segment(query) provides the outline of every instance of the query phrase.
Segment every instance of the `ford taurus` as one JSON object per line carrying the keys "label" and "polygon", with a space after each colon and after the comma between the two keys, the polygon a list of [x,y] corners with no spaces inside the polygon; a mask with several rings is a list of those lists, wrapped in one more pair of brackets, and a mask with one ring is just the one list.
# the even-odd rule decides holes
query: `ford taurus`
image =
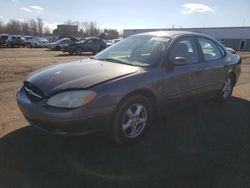
{"label": "ford taurus", "polygon": [[23,83],[17,94],[17,100],[20,109],[29,123],[34,126],[48,132],[63,135],[78,135],[103,130],[107,131],[118,143],[127,144],[133,143],[142,137],[151,124],[153,117],[161,112],[171,110],[177,107],[192,104],[198,99],[205,99],[213,97],[222,102],[228,100],[239,77],[241,69],[241,60],[239,56],[231,53],[223,46],[214,39],[208,36],[196,33],[175,31],[161,31],[134,35],[122,40],[89,59],[57,65],[42,69],[30,74]]}

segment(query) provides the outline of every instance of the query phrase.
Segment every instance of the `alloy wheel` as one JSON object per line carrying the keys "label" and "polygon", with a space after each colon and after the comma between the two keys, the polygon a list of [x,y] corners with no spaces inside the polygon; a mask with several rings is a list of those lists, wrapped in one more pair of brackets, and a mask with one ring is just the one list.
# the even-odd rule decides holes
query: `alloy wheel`
{"label": "alloy wheel", "polygon": [[139,136],[143,131],[147,123],[148,115],[146,108],[141,104],[138,103],[136,104],[131,105],[125,113],[122,119],[122,130],[124,135],[128,138],[135,138]]}
{"label": "alloy wheel", "polygon": [[223,96],[225,99],[229,97],[232,91],[233,85],[232,78],[231,77],[227,77],[227,78],[224,83],[224,88],[223,86],[222,92]]}

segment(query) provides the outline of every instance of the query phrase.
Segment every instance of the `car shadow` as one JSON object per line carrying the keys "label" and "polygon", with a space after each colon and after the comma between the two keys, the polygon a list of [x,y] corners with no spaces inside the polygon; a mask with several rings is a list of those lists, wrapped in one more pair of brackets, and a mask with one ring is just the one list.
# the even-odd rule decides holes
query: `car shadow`
{"label": "car shadow", "polygon": [[76,137],[64,137],[46,134],[30,126],[12,132],[0,139],[0,187],[107,187],[133,187],[137,188],[156,187],[222,187],[250,187],[250,101],[234,97],[228,103],[218,104],[211,101],[197,104],[164,116],[154,122],[148,134],[137,145],[127,146],[116,145],[105,133],[99,133]]}

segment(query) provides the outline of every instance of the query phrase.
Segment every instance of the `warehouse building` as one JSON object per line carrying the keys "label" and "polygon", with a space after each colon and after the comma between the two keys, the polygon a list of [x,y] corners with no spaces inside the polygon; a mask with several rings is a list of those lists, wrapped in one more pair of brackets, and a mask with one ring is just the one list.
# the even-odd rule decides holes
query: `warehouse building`
{"label": "warehouse building", "polygon": [[178,28],[158,29],[128,29],[123,31],[123,37],[125,38],[131,35],[132,35],[145,32],[158,31],[166,31],[173,30],[188,31],[200,33],[204,34],[209,35],[215,38],[223,44],[228,47],[230,47],[236,50],[241,51],[250,51],[250,27],[215,27],[207,28],[203,27],[205,28]]}
{"label": "warehouse building", "polygon": [[78,27],[77,25],[73,25],[61,24],[62,25],[57,25],[57,29],[53,30],[53,34],[56,35],[66,35],[71,36],[76,35],[78,31]]}

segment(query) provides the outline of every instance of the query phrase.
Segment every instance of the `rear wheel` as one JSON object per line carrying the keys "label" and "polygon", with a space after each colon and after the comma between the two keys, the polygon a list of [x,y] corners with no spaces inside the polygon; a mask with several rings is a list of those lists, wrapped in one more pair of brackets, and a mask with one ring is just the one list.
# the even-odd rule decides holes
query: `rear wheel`
{"label": "rear wheel", "polygon": [[221,102],[225,102],[226,101],[230,98],[233,90],[234,84],[234,79],[233,75],[229,74],[231,75],[227,75],[229,76],[225,79],[224,84],[222,88],[217,97],[217,101]]}
{"label": "rear wheel", "polygon": [[146,130],[149,126],[151,122],[152,118],[152,106],[150,102],[143,96],[139,95],[135,95],[129,98],[120,105],[117,110],[112,123],[111,132],[112,137],[119,143],[122,144],[132,144],[136,142],[144,135]]}

